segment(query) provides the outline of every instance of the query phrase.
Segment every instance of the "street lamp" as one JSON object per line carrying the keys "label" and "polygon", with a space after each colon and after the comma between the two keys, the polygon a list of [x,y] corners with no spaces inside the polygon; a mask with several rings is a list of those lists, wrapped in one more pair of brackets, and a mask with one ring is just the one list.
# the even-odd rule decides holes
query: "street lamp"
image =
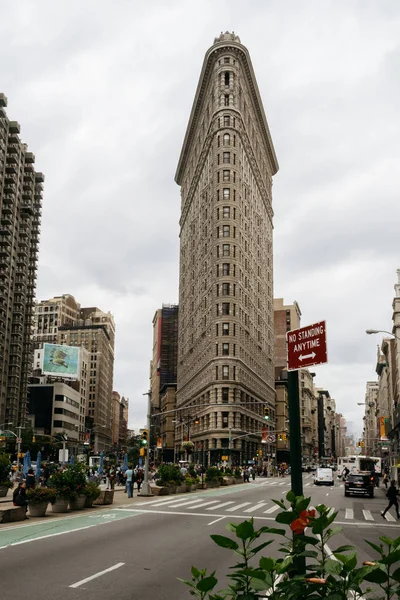
{"label": "street lamp", "polygon": [[387,334],[400,341],[400,338],[395,334],[386,330],[367,329],[366,332],[366,334],[371,335],[380,333],[384,333]]}

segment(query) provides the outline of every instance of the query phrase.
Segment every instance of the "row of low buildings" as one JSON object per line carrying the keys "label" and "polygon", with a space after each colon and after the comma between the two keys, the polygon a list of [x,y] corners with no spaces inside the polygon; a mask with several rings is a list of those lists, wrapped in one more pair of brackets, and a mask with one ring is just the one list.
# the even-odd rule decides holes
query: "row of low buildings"
{"label": "row of low buildings", "polygon": [[367,333],[384,333],[382,341],[377,347],[376,371],[378,380],[367,382],[366,386],[363,437],[361,444],[367,455],[381,457],[384,463],[394,478],[398,480],[398,470],[400,466],[400,334],[400,268],[397,272],[398,281],[394,284],[395,294],[392,303],[392,331],[386,331],[368,330]]}
{"label": "row of low buildings", "polygon": [[[233,463],[268,460],[288,463],[290,444],[288,421],[286,354],[286,332],[300,325],[299,305],[285,306],[282,300],[273,299],[273,234],[272,179],[279,167],[256,79],[248,51],[235,33],[225,32],[216,38],[205,56],[175,177],[181,192],[179,302],[177,306],[163,306],[154,316],[154,340],[150,374],[153,410],[160,415],[154,418],[154,443],[164,460],[173,460],[186,455],[182,448],[189,449],[194,461],[212,464],[230,458]],[[342,453],[345,419],[336,414],[335,403],[327,390],[314,388],[313,373],[303,369],[300,373],[303,455],[305,463]]]}
{"label": "row of low buildings", "polygon": [[[126,438],[128,401],[113,390],[115,324],[112,315],[94,307],[83,308],[71,295],[66,294],[35,304],[36,275],[38,263],[38,250],[42,208],[43,174],[35,170],[35,156],[20,139],[20,125],[8,118],[6,112],[7,98],[0,93],[0,428],[24,427],[29,421],[36,432],[50,435],[65,433],[76,451],[83,446],[88,435],[96,451],[112,447],[117,449]],[[43,344],[52,344],[79,347],[79,366],[75,378],[64,378],[62,373],[45,375],[41,372]]]}

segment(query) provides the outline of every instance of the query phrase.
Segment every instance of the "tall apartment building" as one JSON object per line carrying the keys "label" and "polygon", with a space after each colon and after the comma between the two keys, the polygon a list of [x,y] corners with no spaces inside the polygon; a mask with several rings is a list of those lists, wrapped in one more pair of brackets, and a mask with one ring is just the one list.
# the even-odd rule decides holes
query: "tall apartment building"
{"label": "tall apartment building", "polygon": [[11,121],[6,117],[7,98],[0,93],[0,423],[11,423],[15,426],[23,424],[26,418],[28,379],[32,366],[31,324],[35,290],[42,202],[43,174],[34,170],[35,157],[19,139],[20,125],[15,121]]}
{"label": "tall apartment building", "polygon": [[156,310],[153,320],[153,355],[150,367],[150,387],[152,395],[152,409],[155,414],[159,413],[154,422],[157,438],[161,439],[161,448],[157,448],[160,460],[167,462],[174,460],[175,424],[180,418],[173,412],[176,407],[176,398],[178,351],[178,319],[179,307],[175,305],[163,305],[161,309]]}
{"label": "tall apartment building", "polygon": [[112,394],[113,411],[112,420],[112,443],[115,450],[121,451],[122,446],[126,446],[127,436],[128,414],[128,409],[129,401],[123,395],[122,398],[117,391],[113,391]]}
{"label": "tall apartment building", "polygon": [[[234,462],[253,460],[261,446],[261,434],[264,423],[263,412],[265,404],[274,416],[275,405],[273,327],[272,177],[278,170],[278,164],[249,53],[235,33],[221,33],[206,53],[174,181],[181,187],[179,314],[179,341],[177,407],[181,408],[182,424],[177,424],[175,447],[179,456],[182,442],[189,435],[202,459],[214,463],[230,453]],[[191,423],[192,417],[198,417],[198,424]]]}
{"label": "tall apartment building", "polygon": [[94,447],[96,452],[109,448],[112,444],[112,402],[115,332],[115,325],[113,317],[110,312],[106,313],[95,307],[82,308],[78,302],[71,296],[67,294],[37,303],[35,313],[33,339],[36,347],[40,347],[45,342],[71,345],[84,347],[90,353],[90,361],[89,378],[86,408],[86,419],[87,429],[93,431]]}

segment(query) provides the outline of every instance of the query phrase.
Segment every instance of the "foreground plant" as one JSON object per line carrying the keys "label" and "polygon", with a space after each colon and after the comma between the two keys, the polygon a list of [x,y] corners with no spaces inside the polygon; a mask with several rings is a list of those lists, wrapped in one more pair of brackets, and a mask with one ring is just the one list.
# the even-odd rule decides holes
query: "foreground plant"
{"label": "foreground plant", "polygon": [[[380,546],[367,542],[380,555],[376,561],[357,566],[357,555],[353,546],[340,546],[330,554],[326,543],[343,529],[332,526],[338,514],[323,504],[309,510],[310,498],[296,497],[291,490],[286,497],[288,504],[282,501],[274,501],[282,510],[275,519],[278,523],[288,526],[284,529],[265,527],[255,530],[253,519],[237,524],[227,525],[228,530],[235,534],[233,538],[219,535],[210,535],[214,542],[221,547],[233,551],[239,560],[231,568],[232,572],[227,575],[231,582],[226,589],[215,593],[218,582],[215,571],[211,573],[192,567],[190,580],[182,580],[190,589],[191,595],[202,600],[218,600],[229,599],[254,600],[267,597],[271,600],[316,600],[324,598],[331,600],[358,600],[372,592],[371,588],[362,587],[363,582],[371,582],[379,587],[384,595],[374,596],[374,600],[389,600],[399,598],[400,567],[396,566],[400,559],[400,536],[396,541],[382,536]],[[285,556],[278,558],[261,556],[256,558],[278,536],[282,538],[279,551]],[[260,537],[268,533],[271,538],[261,543]]]}

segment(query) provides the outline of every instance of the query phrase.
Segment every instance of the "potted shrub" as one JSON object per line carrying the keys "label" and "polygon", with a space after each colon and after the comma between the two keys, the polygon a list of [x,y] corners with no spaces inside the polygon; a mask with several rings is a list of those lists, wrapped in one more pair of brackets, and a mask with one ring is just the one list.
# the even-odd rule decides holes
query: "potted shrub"
{"label": "potted shrub", "polygon": [[220,477],[221,473],[217,467],[209,467],[206,471],[206,479],[207,487],[213,488],[214,487],[219,487],[220,485]]}
{"label": "potted shrub", "polygon": [[[50,477],[50,485],[56,490],[56,498],[52,505],[52,512],[67,512],[69,503],[74,511],[84,507],[85,498],[83,491],[86,485],[85,466],[78,463],[74,465],[69,465],[59,470]],[[77,502],[79,497],[79,502]]]}
{"label": "potted shrub", "polygon": [[242,477],[240,469],[237,466],[234,471],[234,476],[237,482],[242,479]]}
{"label": "potted shrub", "polygon": [[88,482],[85,487],[83,491],[85,498],[84,508],[88,508],[92,507],[94,501],[100,496],[101,490],[99,486],[94,482]]}
{"label": "potted shrub", "polygon": [[55,501],[56,497],[56,493],[55,489],[51,488],[43,487],[36,487],[36,488],[28,490],[26,494],[29,504],[28,503],[29,512],[30,516],[37,517],[41,517],[45,516],[48,504]]}
{"label": "potted shrub", "polygon": [[0,497],[5,497],[7,494],[9,489],[13,487],[13,483],[10,480],[11,466],[8,455],[2,453],[0,456]]}
{"label": "potted shrub", "polygon": [[[163,465],[159,467],[158,472],[159,477],[157,481],[158,486],[168,488],[168,494],[175,494],[177,490],[177,486],[181,484],[183,478],[178,467],[174,465]],[[161,495],[166,495],[164,494],[158,494]]]}

